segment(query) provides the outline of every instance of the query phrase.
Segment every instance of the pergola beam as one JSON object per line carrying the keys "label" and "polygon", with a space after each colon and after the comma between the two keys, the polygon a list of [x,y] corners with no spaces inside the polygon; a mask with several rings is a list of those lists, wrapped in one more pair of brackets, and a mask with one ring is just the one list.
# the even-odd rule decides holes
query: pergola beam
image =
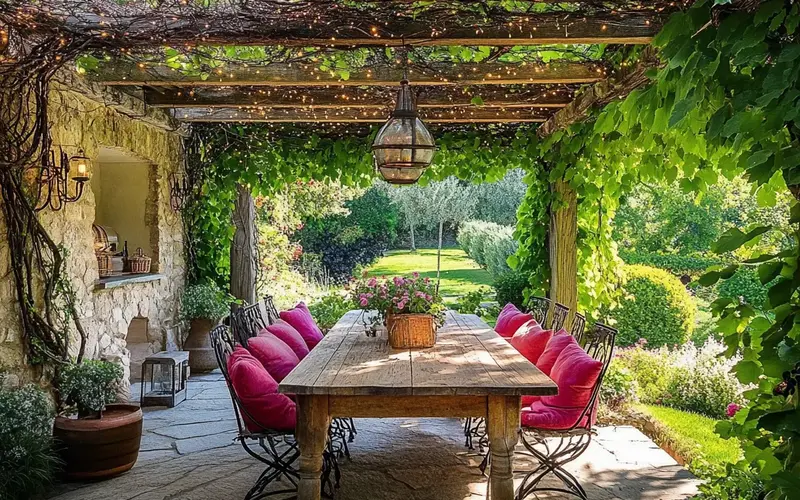
{"label": "pergola beam", "polygon": [[[343,108],[334,110],[302,108],[286,109],[261,109],[257,108],[241,109],[224,108],[220,109],[175,108],[172,113],[176,119],[185,122],[255,122],[290,123],[300,122],[311,123],[384,123],[389,115],[389,110]],[[429,108],[420,110],[420,117],[430,123],[505,123],[544,122],[550,115],[552,110],[530,107],[528,108]]]}
{"label": "pergola beam", "polygon": [[[388,88],[365,88],[343,87],[334,89],[322,88],[275,88],[254,86],[255,87],[179,89],[144,89],[144,101],[150,108],[229,108],[259,106],[271,108],[285,108],[310,107],[318,109],[336,108],[384,109],[394,104],[395,90]],[[418,108],[445,107],[502,107],[509,108],[538,106],[549,108],[563,108],[573,99],[572,88],[559,86],[550,90],[538,87],[511,90],[507,88],[482,86],[477,88],[415,87]]]}
{"label": "pergola beam", "polygon": [[[112,66],[103,67],[95,79],[100,83],[112,86],[192,87],[223,86],[355,86],[397,86],[405,74],[402,67],[383,64],[350,71],[345,80],[340,73],[320,70],[316,65],[276,63],[261,67],[238,66],[215,70],[213,74],[196,76],[183,74],[176,70],[162,66],[143,66],[117,62]],[[408,67],[408,75],[413,85],[452,86],[456,85],[573,84],[594,83],[605,78],[605,67],[592,63],[515,64],[483,63],[458,65],[434,63],[429,65]]]}

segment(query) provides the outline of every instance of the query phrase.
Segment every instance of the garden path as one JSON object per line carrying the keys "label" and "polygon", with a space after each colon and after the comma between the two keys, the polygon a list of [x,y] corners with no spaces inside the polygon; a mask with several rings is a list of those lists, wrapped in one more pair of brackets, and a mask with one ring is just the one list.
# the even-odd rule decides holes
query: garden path
{"label": "garden path", "polygon": [[[245,453],[238,443],[234,443],[236,424],[226,386],[219,373],[193,376],[189,382],[189,398],[173,409],[146,408],[141,451],[138,463],[130,472],[104,482],[62,485],[52,498],[59,500],[201,500],[242,499],[263,468]],[[356,419],[358,434],[351,446],[352,461],[341,460],[342,479],[336,500],[476,500],[485,498],[487,480],[477,469],[482,457],[463,446],[462,424],[456,419],[406,419]],[[602,427],[588,451],[569,468],[580,477],[590,498],[598,500],[673,500],[686,499],[697,493],[697,480],[648,438],[631,426]],[[519,467],[527,465],[520,458]]]}

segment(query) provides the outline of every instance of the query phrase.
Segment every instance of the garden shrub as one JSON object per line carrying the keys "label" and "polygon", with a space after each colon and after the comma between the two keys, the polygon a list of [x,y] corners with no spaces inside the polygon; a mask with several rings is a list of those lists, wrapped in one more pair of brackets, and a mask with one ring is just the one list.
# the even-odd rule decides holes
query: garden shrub
{"label": "garden shrub", "polygon": [[528,283],[529,277],[527,273],[515,271],[509,271],[498,276],[493,283],[496,293],[496,300],[501,306],[510,303],[512,303],[521,309],[525,306],[524,290],[528,287]]}
{"label": "garden shrub", "polygon": [[514,228],[510,226],[505,226],[483,221],[469,221],[462,224],[457,237],[458,243],[465,252],[471,258],[495,277],[510,271],[507,261],[508,257],[516,252],[518,244],[513,237]]}
{"label": "garden shrub", "polygon": [[337,323],[341,317],[351,309],[351,302],[341,293],[335,290],[323,296],[318,300],[310,304],[308,307],[311,314],[320,328],[325,333]]}
{"label": "garden shrub", "polygon": [[634,403],[638,401],[638,384],[630,370],[621,363],[613,359],[610,365],[604,376],[599,395],[601,402],[610,407],[615,408]]}
{"label": "garden shrub", "polygon": [[720,281],[717,287],[718,296],[721,298],[742,299],[747,303],[755,307],[760,308],[767,302],[767,293],[770,286],[762,284],[755,269],[748,267],[739,267],[735,273],[730,278]]}
{"label": "garden shrub", "polygon": [[743,404],[746,386],[742,385],[731,371],[733,366],[740,360],[723,358],[719,356],[725,349],[724,344],[709,338],[701,348],[690,343],[671,349],[665,346],[654,350],[646,350],[644,341],[632,347],[620,349],[611,367],[617,365],[616,370],[626,369],[635,381],[638,399],[644,404],[658,404],[705,415],[714,418],[725,418],[727,408],[730,403]]}
{"label": "garden shrub", "polygon": [[658,347],[664,345],[679,345],[688,341],[694,328],[696,309],[696,305],[681,282],[664,270],[638,265],[624,267],[626,282],[623,287],[623,295],[617,309],[610,311],[618,329],[617,341],[618,345],[632,345],[640,339],[645,339],[650,347]]}
{"label": "garden shrub", "polygon": [[58,459],[53,449],[52,430],[52,422],[54,415],[53,406],[44,391],[32,385],[14,389],[4,389],[0,383],[0,498],[11,500],[25,500],[43,495],[49,488],[58,465]]}
{"label": "garden shrub", "polygon": [[456,309],[459,313],[468,314],[475,314],[479,316],[483,315],[484,311],[481,305],[485,297],[489,294],[489,290],[483,286],[478,289],[467,293],[459,298]]}
{"label": "garden shrub", "polygon": [[625,250],[620,250],[619,255],[626,264],[633,265],[644,265],[666,270],[677,276],[683,275],[696,276],[703,273],[710,266],[723,264],[724,260],[716,256],[710,257],[699,255],[665,254],[642,252],[633,252]]}

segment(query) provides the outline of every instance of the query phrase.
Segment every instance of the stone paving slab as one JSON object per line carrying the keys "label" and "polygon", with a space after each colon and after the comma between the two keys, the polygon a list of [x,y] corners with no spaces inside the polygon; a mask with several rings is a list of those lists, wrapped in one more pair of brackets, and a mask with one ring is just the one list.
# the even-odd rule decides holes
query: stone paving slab
{"label": "stone paving slab", "polygon": [[[146,408],[141,452],[136,466],[128,473],[104,482],[61,485],[52,497],[59,500],[242,500],[263,469],[261,463],[246,454],[239,444],[233,441],[237,426],[222,375],[212,373],[191,377],[189,384],[189,399],[174,408]],[[477,500],[486,498],[487,479],[478,470],[483,455],[465,448],[461,422],[456,419],[408,419],[356,419],[358,434],[350,447],[352,460],[341,459],[342,481],[335,500]],[[698,481],[648,438],[632,426],[602,427],[587,451],[569,467],[585,487],[590,498],[601,500],[682,500],[696,495]],[[532,459],[516,454],[515,471],[533,466]],[[564,496],[540,494],[537,498],[560,498]],[[516,483],[521,482],[523,473],[515,473]]]}

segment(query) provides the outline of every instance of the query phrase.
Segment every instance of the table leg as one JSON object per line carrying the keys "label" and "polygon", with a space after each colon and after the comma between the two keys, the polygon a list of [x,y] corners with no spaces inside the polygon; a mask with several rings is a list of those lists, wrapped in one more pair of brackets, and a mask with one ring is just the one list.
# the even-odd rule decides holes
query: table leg
{"label": "table leg", "polygon": [[514,496],[513,469],[514,450],[518,440],[518,436],[520,417],[520,396],[488,396],[488,415],[486,425],[490,444],[491,462],[489,481],[489,497],[493,500],[512,500]]}
{"label": "table leg", "polygon": [[321,500],[321,477],[323,466],[323,454],[328,434],[328,428],[330,421],[327,396],[311,396],[297,395],[297,414],[296,435],[300,450],[298,500]]}

